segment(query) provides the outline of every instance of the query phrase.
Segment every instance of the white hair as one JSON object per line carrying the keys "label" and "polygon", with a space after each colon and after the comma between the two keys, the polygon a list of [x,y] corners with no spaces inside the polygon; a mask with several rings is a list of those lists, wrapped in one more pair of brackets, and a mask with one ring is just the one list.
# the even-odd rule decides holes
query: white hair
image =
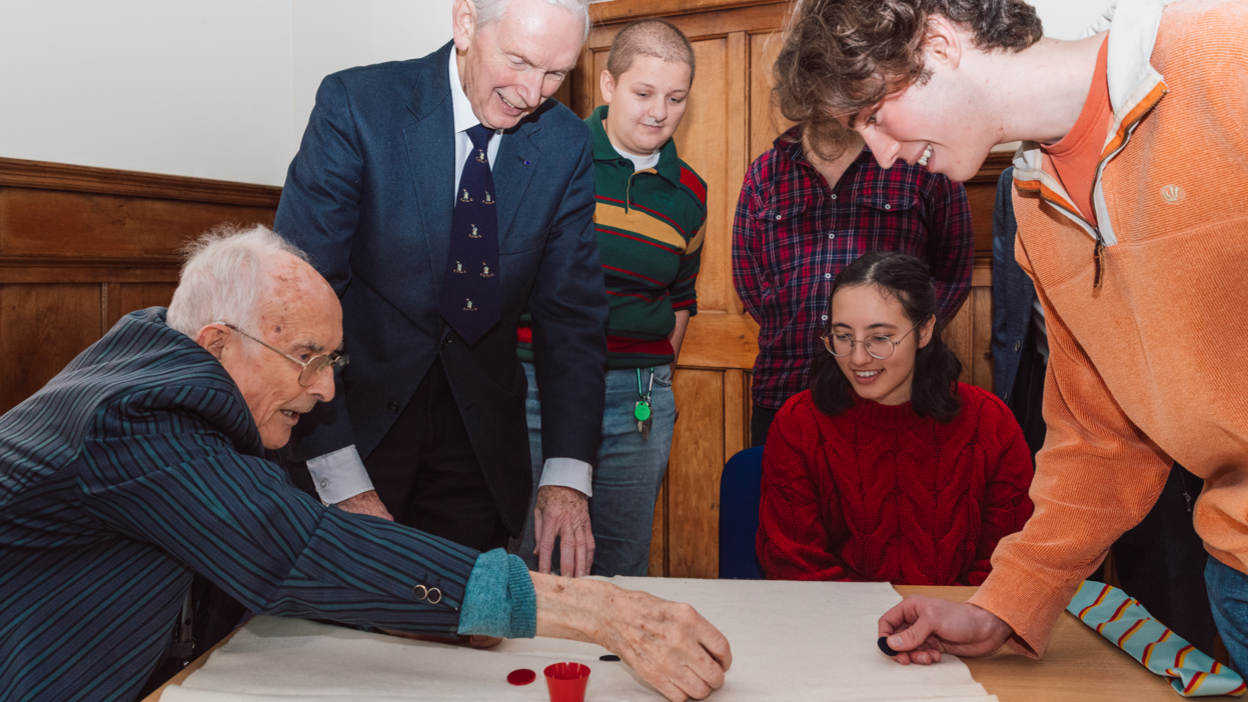
{"label": "white hair", "polygon": [[260,337],[260,305],[271,289],[270,263],[274,255],[281,253],[291,254],[306,262],[307,255],[267,227],[258,224],[249,228],[227,225],[218,226],[184,248],[188,258],[180,274],[180,281],[168,309],[167,322],[169,327],[193,337],[201,328],[215,321],[227,322],[252,335]]}
{"label": "white hair", "polygon": [[[472,0],[477,16],[477,28],[481,27],[501,19],[505,13],[512,0]],[[582,43],[588,38],[591,27],[589,12],[589,0],[543,0],[549,5],[567,10],[576,17],[583,18],[584,29]]]}

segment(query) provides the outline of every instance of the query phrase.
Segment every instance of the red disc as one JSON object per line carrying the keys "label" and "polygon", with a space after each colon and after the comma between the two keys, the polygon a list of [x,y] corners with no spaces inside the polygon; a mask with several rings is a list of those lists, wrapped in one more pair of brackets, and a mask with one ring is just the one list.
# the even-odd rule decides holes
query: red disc
{"label": "red disc", "polygon": [[513,671],[507,676],[507,680],[510,684],[520,686],[532,683],[536,678],[536,674],[533,670],[527,669],[518,669]]}

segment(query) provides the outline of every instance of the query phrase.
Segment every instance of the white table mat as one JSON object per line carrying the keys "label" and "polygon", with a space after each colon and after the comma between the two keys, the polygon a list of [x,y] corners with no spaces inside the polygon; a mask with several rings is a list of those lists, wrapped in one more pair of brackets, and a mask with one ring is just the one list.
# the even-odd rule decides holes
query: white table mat
{"label": "white table mat", "polygon": [[[371,634],[294,619],[255,617],[182,685],[166,689],[161,702],[391,702],[472,700],[540,702],[549,699],[541,670],[552,662],[569,661],[585,662],[592,670],[585,702],[605,702],[664,699],[623,663],[598,661],[608,651],[592,644],[551,639],[510,640],[486,651]],[[666,599],[690,603],[729,638],[735,660],[723,688],[710,696],[714,702],[795,702],[841,700],[856,702],[996,702],[971,676],[964,663],[949,655],[937,666],[900,666],[880,654],[876,645],[877,617],[902,599],[889,585],[878,583],[822,583],[644,578],[616,578],[608,580],[622,587],[646,591]],[[519,668],[533,669],[538,677],[532,685],[514,686],[506,682],[507,673]]]}

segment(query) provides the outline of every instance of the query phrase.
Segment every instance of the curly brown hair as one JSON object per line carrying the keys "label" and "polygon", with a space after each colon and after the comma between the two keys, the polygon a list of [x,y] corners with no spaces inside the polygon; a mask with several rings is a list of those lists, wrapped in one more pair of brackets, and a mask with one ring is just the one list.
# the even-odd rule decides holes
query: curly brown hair
{"label": "curly brown hair", "polygon": [[819,152],[837,146],[821,142],[837,133],[831,125],[839,117],[852,117],[917,83],[922,85],[930,75],[923,62],[923,48],[929,16],[941,15],[972,33],[976,49],[1018,52],[1034,44],[1042,38],[1042,24],[1033,7],[1021,0],[801,0],[792,14],[786,39],[774,65],[776,100],[785,118],[807,125],[813,145]]}

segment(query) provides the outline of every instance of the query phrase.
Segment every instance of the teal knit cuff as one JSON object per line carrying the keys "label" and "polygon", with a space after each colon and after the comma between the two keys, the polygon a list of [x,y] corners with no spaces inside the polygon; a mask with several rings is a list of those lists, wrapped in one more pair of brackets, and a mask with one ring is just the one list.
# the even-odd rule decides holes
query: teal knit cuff
{"label": "teal knit cuff", "polygon": [[503,549],[494,549],[479,556],[468,580],[461,612],[458,633],[463,635],[476,634],[507,638],[533,638],[536,633],[536,597],[529,572],[521,558],[506,553]]}

